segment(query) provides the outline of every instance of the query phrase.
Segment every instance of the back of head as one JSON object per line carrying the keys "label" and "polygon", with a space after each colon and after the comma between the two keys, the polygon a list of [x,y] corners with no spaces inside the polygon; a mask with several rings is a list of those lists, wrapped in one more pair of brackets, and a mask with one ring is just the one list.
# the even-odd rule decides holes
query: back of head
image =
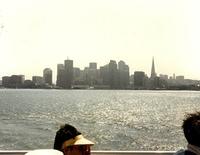
{"label": "back of head", "polygon": [[184,133],[186,140],[187,138],[188,143],[196,146],[200,147],[200,112],[195,112],[197,113],[188,114],[183,122],[182,128],[183,128]]}
{"label": "back of head", "polygon": [[68,124],[63,125],[65,126],[61,126],[61,127],[56,133],[55,139],[54,142],[54,149],[60,150],[60,152],[62,148],[62,144],[66,141],[77,136],[81,134],[76,128]]}

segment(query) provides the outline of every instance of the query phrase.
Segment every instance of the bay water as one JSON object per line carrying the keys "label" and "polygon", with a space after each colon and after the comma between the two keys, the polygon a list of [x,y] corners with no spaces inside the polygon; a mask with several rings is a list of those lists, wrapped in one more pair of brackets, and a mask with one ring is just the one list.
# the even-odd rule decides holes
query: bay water
{"label": "bay water", "polygon": [[160,150],[165,151],[174,151],[186,146],[187,144],[181,129],[182,121],[187,113],[194,112],[200,110],[200,91],[171,91],[129,90],[57,90],[51,89],[47,90],[37,89],[0,89],[0,150],[23,150],[36,149],[53,148],[54,139],[56,132],[62,124],[67,123],[76,127],[86,137],[95,143],[91,150],[117,150],[152,151]]}

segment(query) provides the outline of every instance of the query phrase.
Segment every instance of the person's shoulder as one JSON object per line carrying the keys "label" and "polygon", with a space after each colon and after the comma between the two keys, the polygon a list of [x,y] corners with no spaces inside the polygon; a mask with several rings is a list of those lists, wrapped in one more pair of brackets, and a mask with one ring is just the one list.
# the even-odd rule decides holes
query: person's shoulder
{"label": "person's shoulder", "polygon": [[185,150],[183,149],[178,150],[177,153],[176,151],[174,155],[184,155],[185,154]]}

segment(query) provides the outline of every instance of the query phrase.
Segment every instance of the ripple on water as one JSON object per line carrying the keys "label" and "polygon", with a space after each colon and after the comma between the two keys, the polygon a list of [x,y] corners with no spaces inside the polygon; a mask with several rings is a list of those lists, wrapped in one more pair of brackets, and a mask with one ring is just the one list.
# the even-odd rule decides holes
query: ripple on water
{"label": "ripple on water", "polygon": [[181,128],[182,120],[186,112],[192,112],[200,109],[200,104],[198,103],[200,99],[200,92],[182,91],[144,91],[96,90],[95,91],[79,90],[75,91],[71,90],[0,90],[3,93],[0,93],[0,149],[21,149],[52,148],[55,133],[62,123],[69,123],[75,126],[88,138],[95,142],[93,149],[98,150],[176,150],[186,144]]}

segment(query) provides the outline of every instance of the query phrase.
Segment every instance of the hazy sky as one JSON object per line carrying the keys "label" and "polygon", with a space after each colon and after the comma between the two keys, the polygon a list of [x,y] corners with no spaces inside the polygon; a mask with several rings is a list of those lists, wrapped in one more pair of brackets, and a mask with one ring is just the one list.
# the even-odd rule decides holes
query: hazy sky
{"label": "hazy sky", "polygon": [[144,71],[148,76],[150,75],[152,58],[154,55],[156,74],[167,74],[171,76],[174,72],[177,75],[183,75],[187,78],[200,79],[200,1],[198,0],[0,0],[0,76],[16,74],[24,74],[26,79],[30,79],[34,75],[42,76],[43,69],[47,67],[51,68],[55,78],[56,72],[56,67],[58,63],[64,63],[64,60],[68,58],[74,60],[74,66],[82,69],[88,66],[90,62],[97,62],[98,68],[108,63],[111,59],[118,61],[123,60],[129,65],[130,73],[137,71]]}

